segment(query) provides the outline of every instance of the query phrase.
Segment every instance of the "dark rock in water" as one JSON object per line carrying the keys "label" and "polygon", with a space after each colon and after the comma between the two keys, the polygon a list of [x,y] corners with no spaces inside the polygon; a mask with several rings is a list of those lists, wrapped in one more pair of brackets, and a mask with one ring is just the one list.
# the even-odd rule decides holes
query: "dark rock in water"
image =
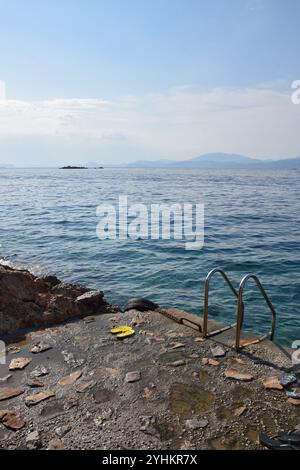
{"label": "dark rock in water", "polygon": [[135,309],[136,310],[144,312],[145,311],[155,310],[155,309],[159,308],[159,305],[147,299],[143,298],[136,298],[134,299],[130,299],[126,304],[124,308],[124,312]]}
{"label": "dark rock in water", "polygon": [[75,317],[80,317],[115,310],[105,301],[103,293],[99,291],[91,291],[86,287],[79,285],[67,284],[62,282],[54,276],[49,276],[42,278],[37,277],[25,270],[18,270],[4,265],[0,265],[0,334],[12,333],[19,328],[38,327],[48,323],[59,323]]}

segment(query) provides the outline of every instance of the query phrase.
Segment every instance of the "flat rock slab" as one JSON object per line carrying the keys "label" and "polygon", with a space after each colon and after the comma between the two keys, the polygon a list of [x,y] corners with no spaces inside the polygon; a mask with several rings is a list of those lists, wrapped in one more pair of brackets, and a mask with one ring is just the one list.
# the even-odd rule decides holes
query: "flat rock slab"
{"label": "flat rock slab", "polygon": [[247,382],[253,380],[254,377],[251,374],[238,371],[234,369],[227,369],[225,372],[225,377],[227,378],[234,379],[239,381],[243,381]]}
{"label": "flat rock slab", "polygon": [[43,401],[55,396],[55,393],[50,390],[46,390],[32,395],[27,396],[25,399],[25,404],[28,406],[32,406],[36,405],[42,401]]}
{"label": "flat rock slab", "polygon": [[270,377],[264,380],[263,383],[264,388],[269,389],[279,390],[283,390],[283,386],[280,383],[280,381],[278,377],[274,376],[272,377]]}
{"label": "flat rock slab", "polygon": [[9,370],[15,370],[19,369],[21,370],[25,368],[32,360],[31,358],[20,357],[12,359],[9,366]]}
{"label": "flat rock slab", "polygon": [[0,401],[9,399],[20,395],[24,393],[24,390],[20,388],[6,387],[0,389]]}
{"label": "flat rock slab", "polygon": [[81,377],[82,373],[82,371],[80,370],[73,372],[59,380],[59,385],[64,386],[72,385],[73,384]]}
{"label": "flat rock slab", "polygon": [[126,382],[131,383],[138,381],[141,379],[141,375],[140,371],[132,371],[127,373],[125,379]]}
{"label": "flat rock slab", "polygon": [[8,410],[0,410],[0,421],[3,425],[9,429],[15,430],[19,430],[23,428],[24,427],[26,423],[25,422],[21,417],[17,416],[15,412]]}

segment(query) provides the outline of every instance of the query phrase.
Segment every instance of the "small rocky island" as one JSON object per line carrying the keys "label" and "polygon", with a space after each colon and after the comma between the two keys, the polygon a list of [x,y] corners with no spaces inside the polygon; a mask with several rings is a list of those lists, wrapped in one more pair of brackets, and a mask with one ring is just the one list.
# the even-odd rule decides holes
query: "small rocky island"
{"label": "small rocky island", "polygon": [[[233,348],[234,338],[231,330],[210,339],[204,339],[201,334],[202,318],[173,308],[163,308],[142,312],[132,309],[125,312],[107,302],[102,291],[62,282],[54,276],[39,278],[28,272],[0,265],[0,336],[5,346],[6,362],[0,366],[0,449],[179,449],[183,450],[206,449],[260,449],[259,433],[264,432],[269,435],[300,429],[300,400],[289,398],[280,379],[288,372],[298,373],[292,366],[288,352],[268,341],[250,346],[238,352]],[[111,329],[123,325],[131,326],[135,335],[120,340],[111,333]]]}
{"label": "small rocky island", "polygon": [[77,169],[75,170],[79,169],[81,170],[85,169],[88,169],[88,167],[79,166],[75,166],[67,165],[69,166],[64,166],[59,169],[63,169],[66,170],[73,169]]}

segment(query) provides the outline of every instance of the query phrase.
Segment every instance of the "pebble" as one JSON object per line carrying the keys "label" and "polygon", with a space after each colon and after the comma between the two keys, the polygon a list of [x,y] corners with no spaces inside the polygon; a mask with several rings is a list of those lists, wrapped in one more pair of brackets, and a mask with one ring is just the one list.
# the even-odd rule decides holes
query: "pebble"
{"label": "pebble", "polygon": [[169,363],[166,365],[173,367],[177,367],[182,366],[186,364],[186,361],[181,359],[182,360],[178,360],[171,363]]}
{"label": "pebble", "polygon": [[64,443],[61,439],[57,438],[53,438],[55,439],[50,440],[47,447],[47,450],[63,450],[64,448]]}
{"label": "pebble", "polygon": [[195,430],[199,429],[204,428],[208,425],[208,421],[204,419],[199,419],[201,420],[195,419],[188,419],[186,422],[186,428],[190,430]]}
{"label": "pebble", "polygon": [[225,377],[241,381],[243,381],[247,382],[253,380],[254,377],[251,374],[247,373],[240,372],[234,369],[227,369],[225,372]]}
{"label": "pebble", "polygon": [[33,431],[28,434],[26,438],[26,445],[27,449],[32,450],[33,450],[37,449],[41,447],[41,443],[40,436],[38,431]]}
{"label": "pebble", "polygon": [[211,352],[214,357],[221,357],[225,356],[226,352],[221,346],[211,346]]}
{"label": "pebble", "polygon": [[133,372],[128,372],[125,377],[125,381],[128,383],[130,383],[138,381],[141,379],[141,375],[140,371],[131,371]]}

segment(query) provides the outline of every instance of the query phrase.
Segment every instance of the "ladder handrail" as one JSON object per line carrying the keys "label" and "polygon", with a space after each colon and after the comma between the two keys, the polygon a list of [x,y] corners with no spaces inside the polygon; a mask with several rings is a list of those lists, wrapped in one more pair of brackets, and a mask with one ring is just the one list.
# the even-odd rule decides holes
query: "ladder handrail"
{"label": "ladder handrail", "polygon": [[[209,299],[209,287],[211,278],[217,273],[221,274],[224,279],[231,290],[236,297],[238,298],[238,293],[232,284],[224,270],[220,268],[213,268],[208,274],[205,280],[204,304],[203,313],[203,337],[207,337],[208,335],[208,321]],[[229,329],[232,325],[231,326],[223,328],[222,329],[212,333],[211,334],[223,331],[226,329]]]}
{"label": "ladder handrail", "polygon": [[236,350],[240,349],[240,338],[243,320],[244,315],[244,311],[243,296],[245,286],[250,278],[253,280],[264,298],[265,301],[272,313],[272,327],[268,334],[259,339],[263,339],[269,336],[271,340],[273,340],[275,331],[276,323],[276,317],[277,315],[275,309],[259,279],[256,275],[252,274],[247,274],[249,275],[244,276],[241,281],[239,287],[238,293],[237,312],[237,317],[236,340]]}

